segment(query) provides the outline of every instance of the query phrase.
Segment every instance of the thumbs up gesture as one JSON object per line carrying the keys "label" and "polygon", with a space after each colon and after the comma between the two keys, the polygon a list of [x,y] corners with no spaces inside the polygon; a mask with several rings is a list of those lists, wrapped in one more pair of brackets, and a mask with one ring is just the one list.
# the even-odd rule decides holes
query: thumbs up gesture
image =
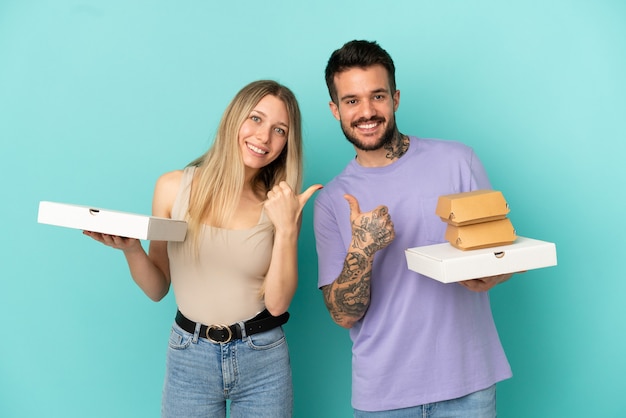
{"label": "thumbs up gesture", "polygon": [[267,193],[267,199],[264,203],[265,210],[267,215],[274,225],[277,230],[284,228],[288,228],[299,224],[301,213],[305,205],[315,192],[324,186],[317,184],[311,186],[301,194],[297,195],[286,182],[282,181]]}
{"label": "thumbs up gesture", "polygon": [[395,231],[391,217],[386,206],[379,206],[371,211],[362,213],[360,209],[359,203],[355,197],[349,194],[345,194],[344,197],[347,201],[350,207],[350,218],[352,229],[352,246],[363,250],[366,255],[370,256],[389,245],[395,237]]}

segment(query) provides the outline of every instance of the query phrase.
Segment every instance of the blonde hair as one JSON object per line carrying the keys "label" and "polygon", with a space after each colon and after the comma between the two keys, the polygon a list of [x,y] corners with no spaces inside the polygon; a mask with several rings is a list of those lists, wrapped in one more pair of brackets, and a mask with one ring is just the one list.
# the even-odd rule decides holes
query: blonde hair
{"label": "blonde hair", "polygon": [[205,154],[190,163],[189,166],[197,166],[197,176],[191,191],[188,214],[189,231],[192,241],[196,241],[203,223],[207,223],[216,227],[223,227],[227,225],[238,204],[245,180],[245,169],[238,141],[239,130],[254,108],[264,96],[271,95],[279,99],[285,104],[288,115],[288,133],[286,145],[279,156],[270,164],[262,168],[251,181],[253,189],[264,195],[275,185],[284,180],[298,194],[302,183],[302,148],[301,115],[298,103],[292,90],[272,80],[259,80],[246,85],[237,93],[225,110],[220,122],[213,144]]}

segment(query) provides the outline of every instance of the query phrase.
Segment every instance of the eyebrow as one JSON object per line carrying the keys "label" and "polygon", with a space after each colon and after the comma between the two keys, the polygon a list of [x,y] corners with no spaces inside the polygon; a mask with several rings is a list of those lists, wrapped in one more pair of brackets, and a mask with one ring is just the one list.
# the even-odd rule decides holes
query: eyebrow
{"label": "eyebrow", "polygon": [[[374,90],[373,90],[369,93],[371,94],[388,93],[388,90],[384,88],[379,88]],[[346,95],[341,97],[340,100],[344,100],[356,98],[358,96],[355,94],[348,94]]]}
{"label": "eyebrow", "polygon": [[[251,113],[252,112],[255,112],[267,118],[267,114],[264,112],[257,109],[252,109]],[[278,120],[277,125],[280,125],[288,129],[289,127],[290,126],[286,123]]]}

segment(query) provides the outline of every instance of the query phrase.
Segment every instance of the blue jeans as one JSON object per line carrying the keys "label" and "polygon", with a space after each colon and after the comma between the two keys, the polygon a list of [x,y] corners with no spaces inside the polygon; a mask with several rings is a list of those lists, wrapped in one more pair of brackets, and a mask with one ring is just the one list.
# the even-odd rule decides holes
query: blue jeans
{"label": "blue jeans", "polygon": [[209,418],[226,417],[226,400],[230,400],[230,418],[254,417],[265,418],[291,418],[293,405],[292,377],[287,342],[281,327],[222,344],[216,344],[198,336],[198,326],[194,334],[187,333],[174,323],[171,331],[167,356],[165,378],[162,401],[162,417]]}
{"label": "blue jeans", "polygon": [[387,411],[368,412],[364,411],[354,410],[354,417],[357,418],[468,418],[496,418],[496,386],[494,385],[486,389],[472,393],[466,396],[455,399],[412,407]]}

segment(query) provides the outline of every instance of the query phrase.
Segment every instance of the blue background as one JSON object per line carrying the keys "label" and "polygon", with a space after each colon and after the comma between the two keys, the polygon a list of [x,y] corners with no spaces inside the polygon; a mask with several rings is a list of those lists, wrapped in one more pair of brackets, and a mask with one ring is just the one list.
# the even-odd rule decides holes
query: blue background
{"label": "blue background", "polygon": [[[3,196],[0,211],[2,234],[0,308],[0,417],[158,417],[167,335],[176,308],[172,295],[155,305],[131,281],[122,254],[82,236],[80,231],[37,224],[38,201],[49,200],[149,214],[154,183],[161,173],[180,168],[207,149],[223,110],[238,89],[254,79],[273,78],[291,87],[299,98],[304,117],[306,185],[330,180],[354,154],[328,109],[323,70],[330,53],[350,39],[377,40],[394,57],[402,101],[396,117],[402,133],[463,141],[475,149],[489,172],[494,188],[501,190],[511,205],[510,217],[519,235],[556,242],[559,266],[522,274],[491,291],[494,316],[515,375],[498,386],[499,417],[626,417],[624,386],[626,341],[623,267],[626,86],[626,3],[618,0],[488,1],[317,1],[219,2],[207,0],[168,1],[2,0],[0,6],[0,164]],[[295,417],[350,417],[350,343],[347,332],[331,322],[316,286],[316,263],[310,204],[306,206],[300,245],[300,284],[287,326],[295,381]]]}

